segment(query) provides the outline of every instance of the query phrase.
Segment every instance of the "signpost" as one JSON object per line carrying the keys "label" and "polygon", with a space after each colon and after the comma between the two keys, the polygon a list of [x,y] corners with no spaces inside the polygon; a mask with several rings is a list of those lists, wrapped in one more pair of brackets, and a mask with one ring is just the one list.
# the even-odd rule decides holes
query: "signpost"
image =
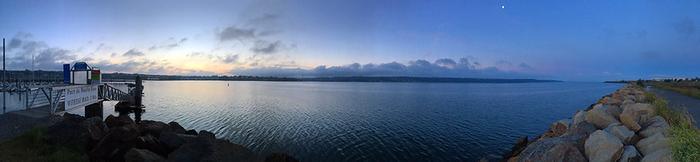
{"label": "signpost", "polygon": [[98,101],[98,85],[76,85],[70,86],[56,87],[55,90],[60,90],[62,89],[65,96],[65,111],[70,110],[76,108],[81,108],[94,103]]}

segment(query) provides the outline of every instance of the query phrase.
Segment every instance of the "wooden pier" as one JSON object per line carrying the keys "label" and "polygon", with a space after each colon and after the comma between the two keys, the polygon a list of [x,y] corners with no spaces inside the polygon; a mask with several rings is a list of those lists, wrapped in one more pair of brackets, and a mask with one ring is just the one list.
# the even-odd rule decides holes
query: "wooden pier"
{"label": "wooden pier", "polygon": [[144,107],[141,102],[143,93],[143,86],[141,78],[137,77],[135,82],[129,83],[128,82],[91,84],[85,85],[58,85],[22,88],[5,91],[0,90],[0,92],[7,93],[12,96],[6,100],[15,104],[9,104],[9,111],[4,112],[35,118],[41,118],[55,114],[60,115],[68,111],[81,108],[85,109],[85,117],[99,116],[103,116],[103,108],[102,103],[105,101],[118,101],[121,106],[115,107],[115,110],[121,114],[135,113],[139,120]]}

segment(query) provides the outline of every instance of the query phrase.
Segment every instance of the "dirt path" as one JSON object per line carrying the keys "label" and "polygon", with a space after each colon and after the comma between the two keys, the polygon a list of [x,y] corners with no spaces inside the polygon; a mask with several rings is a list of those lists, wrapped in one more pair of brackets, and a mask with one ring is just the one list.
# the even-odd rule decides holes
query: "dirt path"
{"label": "dirt path", "polygon": [[683,109],[687,110],[694,120],[695,121],[694,125],[698,128],[698,120],[700,120],[700,99],[693,98],[679,93],[668,90],[661,89],[655,88],[649,88],[648,90],[656,94],[662,98],[668,101],[669,106],[674,109],[678,110],[679,109]]}

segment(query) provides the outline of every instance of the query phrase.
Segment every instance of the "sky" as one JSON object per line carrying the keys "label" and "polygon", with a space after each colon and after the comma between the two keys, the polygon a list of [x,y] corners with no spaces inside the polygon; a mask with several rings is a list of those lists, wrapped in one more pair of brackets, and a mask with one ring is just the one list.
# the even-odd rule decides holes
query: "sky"
{"label": "sky", "polygon": [[427,1],[423,0],[330,0],[180,1],[176,0],[122,1],[38,1],[30,0],[16,1],[0,0],[0,36],[6,39],[7,68],[17,70],[31,69],[60,70],[62,64],[83,61],[106,72],[182,75],[242,75],[304,77],[349,76],[398,76],[518,78],[552,79],[572,81],[595,81],[663,77],[700,77],[700,1],[692,0],[667,1],[653,0],[587,0],[583,1],[539,0],[534,1],[498,0]]}

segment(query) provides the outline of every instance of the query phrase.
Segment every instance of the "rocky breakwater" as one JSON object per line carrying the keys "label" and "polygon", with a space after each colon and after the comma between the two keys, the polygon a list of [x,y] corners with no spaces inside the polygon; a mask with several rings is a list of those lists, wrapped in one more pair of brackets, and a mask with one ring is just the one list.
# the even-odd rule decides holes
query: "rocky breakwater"
{"label": "rocky breakwater", "polygon": [[267,156],[261,156],[240,145],[232,143],[226,140],[217,139],[213,133],[202,130],[198,132],[194,130],[187,130],[175,122],[166,123],[146,120],[136,123],[128,116],[109,116],[103,121],[100,117],[87,118],[77,115],[65,114],[61,120],[47,128],[47,139],[49,143],[57,145],[69,145],[84,148],[85,154],[90,161],[181,161],[185,162],[198,161],[297,161],[292,157],[282,154],[273,153]]}
{"label": "rocky breakwater", "polygon": [[580,161],[609,162],[618,161],[622,162],[641,161],[657,162],[672,161],[671,149],[668,136],[669,125],[663,117],[656,115],[654,106],[645,102],[644,90],[633,85],[627,85],[609,95],[604,97],[587,109],[576,113],[569,119],[563,119],[553,123],[548,131],[530,141],[527,137],[520,138],[510,152],[505,155],[503,161],[518,161],[527,162],[550,161],[566,161],[573,162]]}

